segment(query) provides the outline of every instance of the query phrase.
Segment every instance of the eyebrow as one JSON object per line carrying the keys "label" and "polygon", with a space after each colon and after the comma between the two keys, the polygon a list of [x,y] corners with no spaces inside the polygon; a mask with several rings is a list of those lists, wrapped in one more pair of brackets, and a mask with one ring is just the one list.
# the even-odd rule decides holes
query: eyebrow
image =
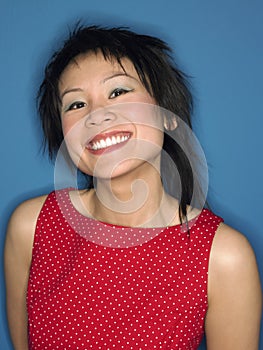
{"label": "eyebrow", "polygon": [[84,91],[80,88],[70,88],[72,89],[68,89],[64,90],[65,91],[61,94],[60,99],[61,97],[61,101],[62,99],[66,94],[74,92],[82,92]]}
{"label": "eyebrow", "polygon": [[[100,82],[103,83],[104,83],[111,79],[116,78],[114,77],[124,76],[132,79],[137,81],[137,79],[130,75],[126,73],[121,72],[119,73],[115,73],[112,75],[108,77],[107,77]],[[66,94],[74,92],[83,92],[84,90],[80,88],[72,88],[64,90],[60,97],[62,101],[62,99]]]}
{"label": "eyebrow", "polygon": [[119,73],[114,73],[114,74],[110,76],[105,78],[105,79],[102,80],[102,83],[104,83],[109,80],[113,78],[121,76],[125,76],[130,78],[134,80],[138,80],[137,79],[130,75],[126,73],[121,72]]}

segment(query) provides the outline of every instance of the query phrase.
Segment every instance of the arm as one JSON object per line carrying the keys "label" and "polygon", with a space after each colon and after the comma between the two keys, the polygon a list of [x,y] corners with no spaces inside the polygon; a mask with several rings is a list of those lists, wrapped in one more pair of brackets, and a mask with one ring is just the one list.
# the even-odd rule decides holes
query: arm
{"label": "arm", "polygon": [[208,310],[205,324],[208,350],[258,350],[258,346],[262,305],[262,294],[257,266],[253,250],[244,236],[238,232],[224,224],[221,224],[215,237],[211,252],[209,267],[208,292]]}
{"label": "arm", "polygon": [[11,337],[15,350],[28,350],[27,333],[27,321],[26,298],[28,277],[31,261],[31,257],[36,221],[40,210],[43,204],[45,197],[39,197],[23,203],[15,210],[9,222],[6,238],[4,258],[5,262],[6,297],[7,315]]}

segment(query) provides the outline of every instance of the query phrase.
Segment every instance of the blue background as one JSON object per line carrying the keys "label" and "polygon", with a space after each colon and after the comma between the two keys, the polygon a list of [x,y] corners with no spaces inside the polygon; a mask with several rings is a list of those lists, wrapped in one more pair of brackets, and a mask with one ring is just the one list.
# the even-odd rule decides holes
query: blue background
{"label": "blue background", "polygon": [[[174,49],[181,68],[192,76],[196,106],[194,118],[195,131],[205,151],[210,171],[210,184],[209,199],[212,209],[224,218],[226,222],[244,233],[250,241],[257,256],[261,277],[263,277],[263,231],[262,227],[263,207],[262,203],[263,193],[263,166],[262,161],[263,139],[263,2],[259,0],[223,0],[219,1],[203,0],[165,0],[161,1],[145,0],[119,1],[61,0],[1,0],[0,45],[1,108],[0,147],[1,156],[0,247],[2,256],[6,226],[8,218],[16,205],[26,198],[48,192],[53,188],[53,167],[46,157],[41,154],[41,134],[35,106],[35,93],[41,78],[41,71],[50,54],[56,47],[57,42],[64,37],[68,27],[80,17],[90,24],[123,25],[140,32],[159,36],[168,42]],[[8,334],[5,311],[5,304],[3,271],[1,266],[0,281],[1,292],[0,299],[0,348],[6,350],[12,349]]]}

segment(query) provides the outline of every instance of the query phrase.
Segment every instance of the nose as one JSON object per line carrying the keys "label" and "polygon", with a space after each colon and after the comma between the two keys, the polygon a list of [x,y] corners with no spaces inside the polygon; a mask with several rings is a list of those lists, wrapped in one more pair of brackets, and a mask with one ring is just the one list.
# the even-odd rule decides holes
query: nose
{"label": "nose", "polygon": [[112,122],[116,119],[116,115],[114,112],[104,109],[100,109],[102,110],[95,111],[88,115],[85,121],[85,125],[88,129],[89,128],[96,126],[99,126],[103,124],[107,124]]}

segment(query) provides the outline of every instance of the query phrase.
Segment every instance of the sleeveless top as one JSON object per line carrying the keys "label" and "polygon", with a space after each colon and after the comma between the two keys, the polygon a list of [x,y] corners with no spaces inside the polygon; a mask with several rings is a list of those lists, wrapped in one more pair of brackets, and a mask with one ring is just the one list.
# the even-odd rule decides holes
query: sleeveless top
{"label": "sleeveless top", "polygon": [[209,256],[213,239],[218,226],[223,220],[207,209],[203,209],[198,217],[189,221],[189,230],[182,225],[161,228],[135,228],[118,226],[100,222],[82,215],[72,206],[68,189],[51,192],[45,202],[37,220],[27,294],[28,326],[29,349],[97,349],[109,350],[114,349],[136,350],[143,349],[169,349],[192,350],[198,348],[204,332],[204,321],[208,306],[207,295],[207,283]]}

